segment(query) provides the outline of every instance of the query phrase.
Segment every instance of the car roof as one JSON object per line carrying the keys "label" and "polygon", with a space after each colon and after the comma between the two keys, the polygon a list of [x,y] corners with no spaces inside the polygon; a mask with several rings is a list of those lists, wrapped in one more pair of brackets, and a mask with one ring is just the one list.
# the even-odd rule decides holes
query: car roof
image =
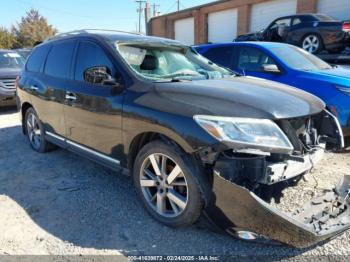
{"label": "car roof", "polygon": [[143,42],[141,41],[150,42],[165,43],[169,44],[180,45],[186,46],[185,45],[175,40],[164,38],[151,36],[147,36],[142,34],[122,31],[113,30],[93,29],[83,29],[81,30],[73,31],[59,34],[47,39],[43,42],[52,42],[56,40],[59,40],[67,38],[82,37],[101,37],[107,40],[117,41],[124,42]]}
{"label": "car roof", "polygon": [[216,43],[193,46],[196,48],[208,48],[226,46],[257,46],[269,48],[269,47],[273,47],[284,46],[288,44],[283,43],[273,42],[255,41],[243,41],[241,42],[234,42],[220,43]]}

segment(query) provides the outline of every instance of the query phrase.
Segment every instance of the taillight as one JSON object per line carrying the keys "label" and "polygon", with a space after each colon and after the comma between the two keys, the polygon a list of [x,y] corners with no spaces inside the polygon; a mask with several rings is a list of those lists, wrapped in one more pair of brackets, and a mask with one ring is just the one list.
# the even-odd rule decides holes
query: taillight
{"label": "taillight", "polygon": [[350,32],[350,22],[344,22],[342,27],[343,31],[348,32]]}

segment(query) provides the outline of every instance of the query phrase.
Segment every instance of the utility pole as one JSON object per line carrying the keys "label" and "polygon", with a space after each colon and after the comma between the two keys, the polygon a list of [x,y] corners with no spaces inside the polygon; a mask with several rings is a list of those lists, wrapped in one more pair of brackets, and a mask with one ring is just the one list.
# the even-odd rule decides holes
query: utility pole
{"label": "utility pole", "polygon": [[160,5],[158,4],[154,4],[156,3],[152,4],[153,13],[153,17],[157,16],[158,12],[158,10],[157,10],[159,6],[160,8]]}
{"label": "utility pole", "polygon": [[180,9],[180,0],[175,1],[177,2],[177,11],[181,10]]}
{"label": "utility pole", "polygon": [[149,32],[148,23],[151,17],[151,6],[149,2],[147,0],[145,7],[145,29],[147,36]]}
{"label": "utility pole", "polygon": [[135,2],[139,4],[139,9],[138,7],[137,11],[139,14],[139,25],[138,30],[140,34],[141,32],[141,25],[142,11],[143,11],[142,4],[145,3],[147,2],[145,0],[135,0]]}

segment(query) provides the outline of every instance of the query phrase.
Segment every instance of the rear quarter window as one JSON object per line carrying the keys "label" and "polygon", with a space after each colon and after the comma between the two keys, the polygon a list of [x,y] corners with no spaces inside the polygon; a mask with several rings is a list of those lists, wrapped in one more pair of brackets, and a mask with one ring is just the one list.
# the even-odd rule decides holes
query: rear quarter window
{"label": "rear quarter window", "polygon": [[43,46],[39,46],[34,49],[28,59],[26,65],[26,70],[33,72],[40,72],[41,70],[47,55],[50,49],[50,45],[41,45]]}
{"label": "rear quarter window", "polygon": [[76,42],[75,40],[60,42],[52,44],[52,47],[49,53],[46,61],[45,70],[45,74],[51,76],[59,78],[71,78],[70,73],[73,56],[75,46]]}

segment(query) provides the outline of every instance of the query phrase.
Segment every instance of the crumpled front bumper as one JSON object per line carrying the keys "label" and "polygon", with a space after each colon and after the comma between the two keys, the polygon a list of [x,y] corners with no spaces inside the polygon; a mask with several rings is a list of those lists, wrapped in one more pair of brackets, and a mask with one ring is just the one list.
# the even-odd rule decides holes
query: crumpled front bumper
{"label": "crumpled front bumper", "polygon": [[338,185],[333,191],[329,191],[305,204],[305,206],[297,212],[290,214],[285,213],[270,205],[248,190],[228,180],[216,173],[213,180],[213,189],[211,201],[205,210],[205,214],[208,219],[219,228],[232,235],[237,236],[241,232],[249,232],[299,248],[311,246],[319,242],[333,237],[341,233],[350,227],[350,201],[349,196],[350,180],[350,176],[344,176]]}

